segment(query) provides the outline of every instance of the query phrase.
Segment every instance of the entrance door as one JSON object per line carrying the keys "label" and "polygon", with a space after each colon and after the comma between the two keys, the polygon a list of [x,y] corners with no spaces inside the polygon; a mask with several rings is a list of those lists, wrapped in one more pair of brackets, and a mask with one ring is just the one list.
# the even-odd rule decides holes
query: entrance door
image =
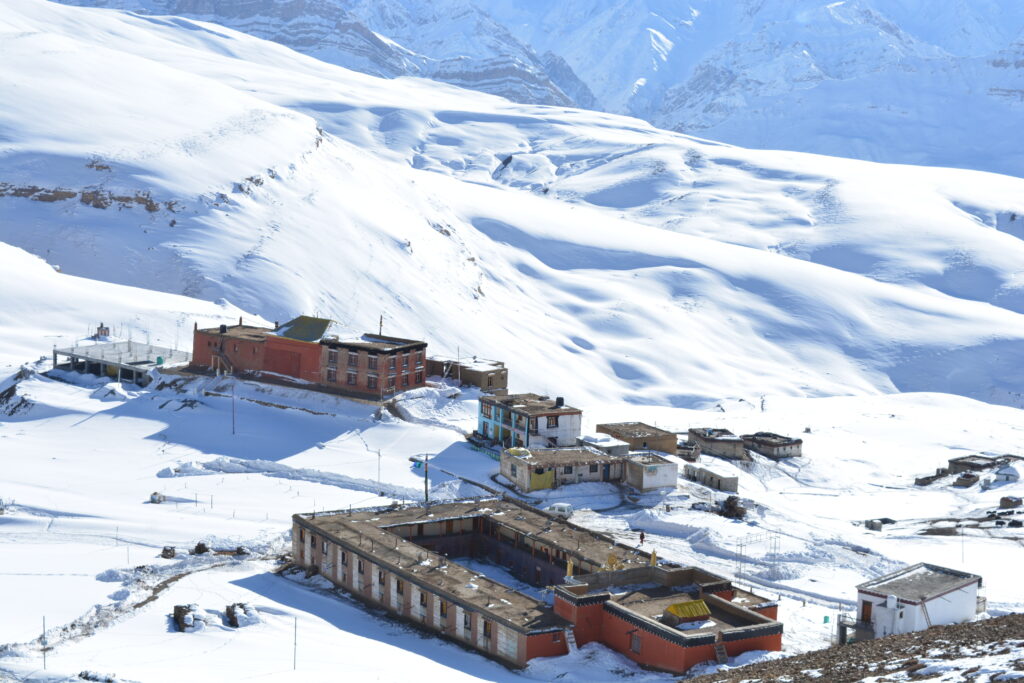
{"label": "entrance door", "polygon": [[869,601],[866,600],[862,602],[861,617],[860,621],[870,623],[871,621],[872,610],[873,604]]}
{"label": "entrance door", "polygon": [[610,464],[603,464],[602,480],[606,482],[610,480]]}

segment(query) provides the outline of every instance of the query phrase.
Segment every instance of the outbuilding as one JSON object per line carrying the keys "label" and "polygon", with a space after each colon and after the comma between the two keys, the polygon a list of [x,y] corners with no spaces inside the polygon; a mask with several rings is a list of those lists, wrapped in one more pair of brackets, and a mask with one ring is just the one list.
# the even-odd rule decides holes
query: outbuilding
{"label": "outbuilding", "polygon": [[857,586],[857,614],[855,618],[845,617],[840,619],[839,630],[841,644],[922,630],[935,626],[961,623],[971,619],[984,608],[984,598],[979,598],[978,593],[982,580],[980,576],[926,563],[919,563],[864,583]]}

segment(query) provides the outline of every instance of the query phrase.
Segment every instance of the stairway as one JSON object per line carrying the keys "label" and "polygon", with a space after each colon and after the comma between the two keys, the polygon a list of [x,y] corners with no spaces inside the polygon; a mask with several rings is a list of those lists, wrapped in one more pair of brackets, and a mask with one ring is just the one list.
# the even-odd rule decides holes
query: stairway
{"label": "stairway", "polygon": [[570,653],[578,649],[578,647],[573,629],[566,629],[566,642]]}
{"label": "stairway", "polygon": [[724,664],[728,662],[728,655],[725,647],[723,643],[716,643],[714,647],[715,651],[716,659],[719,664]]}

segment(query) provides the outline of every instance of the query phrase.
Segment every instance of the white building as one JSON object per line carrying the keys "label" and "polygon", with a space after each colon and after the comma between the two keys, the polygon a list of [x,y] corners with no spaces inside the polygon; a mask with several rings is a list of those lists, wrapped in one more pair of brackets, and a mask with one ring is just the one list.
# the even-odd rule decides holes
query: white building
{"label": "white building", "polygon": [[993,480],[996,482],[1003,482],[1014,483],[1020,481],[1020,465],[1006,464],[996,470],[993,476]]}
{"label": "white building", "polygon": [[693,481],[702,485],[725,492],[738,493],[738,477],[726,477],[704,468],[689,464],[684,464],[684,477],[688,480]]}
{"label": "white building", "polygon": [[477,433],[484,438],[507,447],[548,448],[573,447],[581,433],[582,411],[565,404],[561,397],[552,398],[535,394],[515,394],[504,396],[482,396],[479,401],[479,408]]}
{"label": "white building", "polygon": [[641,491],[647,491],[667,487],[676,487],[678,477],[678,465],[670,460],[653,453],[632,453],[626,462],[625,473],[625,480],[627,484]]}
{"label": "white building", "polygon": [[857,614],[855,619],[845,618],[839,622],[840,642],[845,643],[854,640],[863,640],[923,630],[932,626],[961,623],[971,619],[984,608],[984,598],[979,598],[978,593],[982,580],[980,576],[929,564],[920,563],[858,585]]}

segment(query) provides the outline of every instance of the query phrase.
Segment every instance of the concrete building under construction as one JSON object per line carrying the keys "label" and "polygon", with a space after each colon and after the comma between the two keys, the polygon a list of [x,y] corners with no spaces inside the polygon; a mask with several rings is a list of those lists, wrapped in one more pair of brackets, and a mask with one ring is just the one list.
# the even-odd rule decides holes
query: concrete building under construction
{"label": "concrete building under construction", "polygon": [[[565,654],[579,642],[599,641],[644,666],[680,673],[697,663],[756,649],[781,649],[782,624],[775,620],[776,604],[739,590],[726,579],[695,568],[658,564],[651,555],[518,502],[501,499],[476,499],[421,507],[396,506],[293,516],[292,542],[294,562],[308,570],[315,571],[364,602],[513,666],[524,666],[530,659]],[[480,564],[493,564],[533,587],[556,587],[554,607],[481,574]],[[458,564],[460,558],[476,560],[475,571]]]}

